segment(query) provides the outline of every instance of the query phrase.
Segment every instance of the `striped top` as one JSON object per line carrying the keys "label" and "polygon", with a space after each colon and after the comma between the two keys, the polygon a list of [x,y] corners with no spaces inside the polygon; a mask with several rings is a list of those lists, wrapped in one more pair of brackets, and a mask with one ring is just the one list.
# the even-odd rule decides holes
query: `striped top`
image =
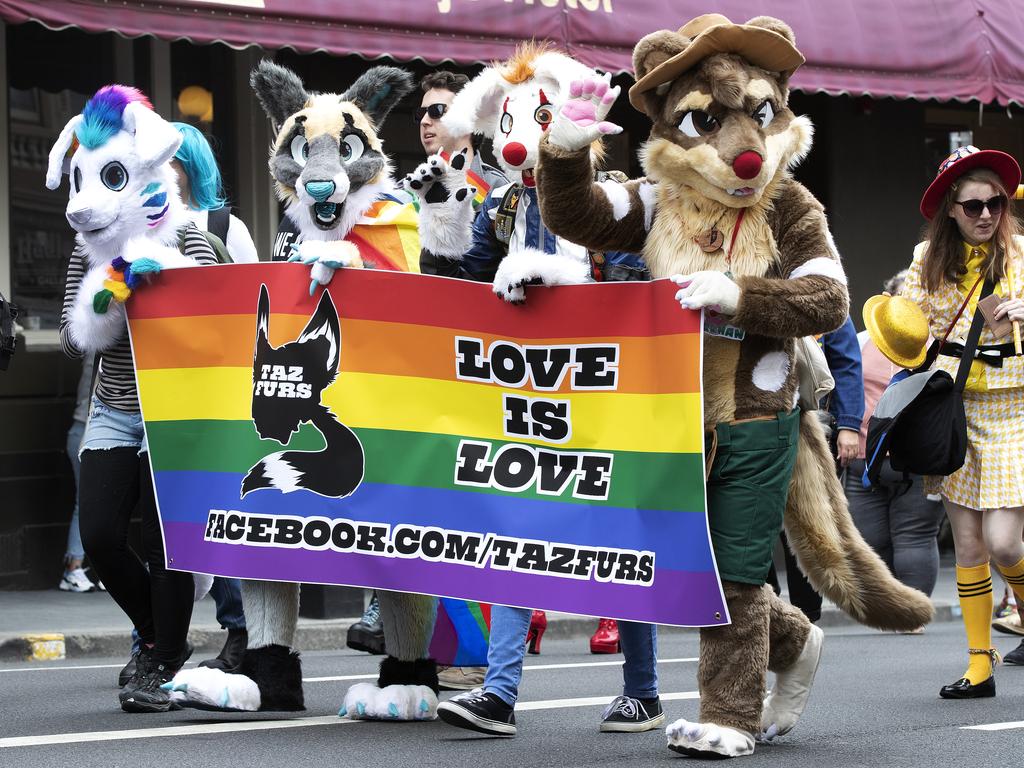
{"label": "striped top", "polygon": [[[107,406],[121,411],[136,412],[140,410],[136,386],[136,381],[130,344],[126,325],[124,333],[113,347],[104,351],[98,356],[99,370],[96,379],[96,396]],[[65,293],[59,328],[61,347],[65,354],[73,358],[81,358],[85,354],[71,341],[70,328],[70,317],[80,284],[88,268],[82,244],[76,244],[70,259],[66,282]],[[186,228],[182,252],[200,264],[217,264],[216,254],[203,234],[193,223]]]}

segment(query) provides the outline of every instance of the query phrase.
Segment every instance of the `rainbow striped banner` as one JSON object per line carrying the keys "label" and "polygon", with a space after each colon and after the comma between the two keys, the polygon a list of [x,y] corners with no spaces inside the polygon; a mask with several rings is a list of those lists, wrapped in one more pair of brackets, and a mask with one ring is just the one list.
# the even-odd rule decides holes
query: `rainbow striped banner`
{"label": "rainbow striped banner", "polygon": [[630,620],[702,627],[729,622],[705,521],[700,314],[680,310],[670,281],[530,288],[526,307],[504,304],[484,284],[390,271],[340,270],[326,293],[308,296],[308,269],[294,263],[263,263],[169,270],[129,301],[129,325],[169,567],[234,577],[361,586]]}

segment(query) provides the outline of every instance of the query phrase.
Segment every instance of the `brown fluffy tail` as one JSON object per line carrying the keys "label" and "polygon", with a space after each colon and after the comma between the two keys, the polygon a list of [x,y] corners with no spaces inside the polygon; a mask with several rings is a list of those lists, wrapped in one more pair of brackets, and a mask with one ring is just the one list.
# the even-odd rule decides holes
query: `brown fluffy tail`
{"label": "brown fluffy tail", "polygon": [[842,487],[837,478],[821,425],[813,412],[801,417],[799,446],[785,514],[785,527],[789,544],[802,569],[815,588],[860,623],[880,629],[907,631],[921,627],[932,620],[934,609],[928,597],[918,590],[903,585],[893,577],[884,563],[862,538],[853,523]]}

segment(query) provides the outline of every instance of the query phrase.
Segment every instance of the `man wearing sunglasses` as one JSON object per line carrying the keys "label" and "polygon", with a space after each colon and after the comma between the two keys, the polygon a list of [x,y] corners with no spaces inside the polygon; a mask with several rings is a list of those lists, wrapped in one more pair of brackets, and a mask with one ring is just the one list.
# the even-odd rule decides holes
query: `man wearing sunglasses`
{"label": "man wearing sunglasses", "polygon": [[482,162],[479,152],[482,137],[477,135],[451,136],[443,125],[441,120],[455,96],[470,80],[466,75],[441,70],[426,75],[421,81],[420,86],[423,93],[420,106],[412,113],[418,125],[421,144],[427,157],[442,150],[451,155],[468,147],[469,169],[493,188],[502,186],[508,183],[506,176],[497,168]]}

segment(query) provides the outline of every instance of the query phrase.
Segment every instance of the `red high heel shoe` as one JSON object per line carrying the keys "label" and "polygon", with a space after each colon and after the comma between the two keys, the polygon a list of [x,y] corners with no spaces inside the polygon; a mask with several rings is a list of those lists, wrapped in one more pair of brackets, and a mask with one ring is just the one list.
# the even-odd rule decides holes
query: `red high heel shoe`
{"label": "red high heel shoe", "polygon": [[590,639],[590,650],[592,654],[612,654],[620,651],[619,633],[617,622],[611,619],[601,618],[596,631]]}
{"label": "red high heel shoe", "polygon": [[545,611],[534,610],[531,619],[530,626],[527,637],[528,653],[535,655],[540,655],[541,639],[547,627],[547,620]]}

